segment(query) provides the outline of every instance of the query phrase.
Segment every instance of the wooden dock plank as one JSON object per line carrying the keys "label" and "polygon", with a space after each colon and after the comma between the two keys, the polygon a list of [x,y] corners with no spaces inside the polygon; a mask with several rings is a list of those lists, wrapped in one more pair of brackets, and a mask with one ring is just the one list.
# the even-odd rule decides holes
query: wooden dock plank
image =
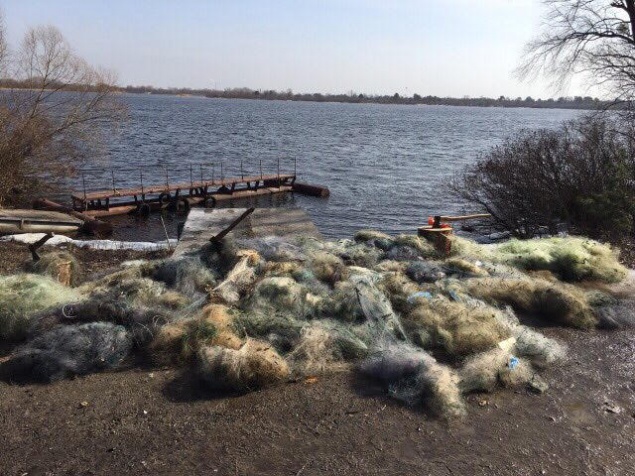
{"label": "wooden dock plank", "polygon": [[75,232],[83,225],[83,221],[69,215],[60,212],[24,209],[0,209],[0,234],[52,232],[59,233],[71,233]]}
{"label": "wooden dock plank", "polygon": [[67,214],[53,211],[48,211],[25,209],[0,209],[0,219],[7,220],[43,221],[42,222],[48,221],[58,223],[67,223],[73,225],[80,225],[84,222]]}
{"label": "wooden dock plank", "polygon": [[[231,236],[256,238],[255,237],[275,236],[291,238],[305,236],[321,239],[322,237],[314,223],[301,208],[258,208],[231,232]],[[219,233],[228,226],[238,217],[248,209],[244,208],[233,208],[215,209],[192,209],[189,214],[179,242],[174,252],[175,256],[197,250],[206,245],[211,237]]]}

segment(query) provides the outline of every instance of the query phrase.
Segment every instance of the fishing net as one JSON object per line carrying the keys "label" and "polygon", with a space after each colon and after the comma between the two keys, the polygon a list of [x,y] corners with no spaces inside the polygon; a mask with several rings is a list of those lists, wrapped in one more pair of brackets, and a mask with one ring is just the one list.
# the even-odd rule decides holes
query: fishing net
{"label": "fishing net", "polygon": [[11,373],[17,379],[30,379],[43,382],[50,382],[74,375],[82,375],[107,369],[116,368],[130,352],[132,347],[132,338],[124,327],[108,323],[90,323],[77,326],[61,326],[39,336],[22,346],[15,356],[7,363]]}
{"label": "fishing net", "polygon": [[225,239],[184,256],[154,261],[131,261],[113,272],[91,277],[77,287],[66,286],[47,275],[58,277],[59,259],[52,255],[38,266],[37,273],[0,277],[0,340],[27,340],[8,362],[16,375],[47,381],[120,367],[131,352],[148,358],[149,365],[193,367],[210,389],[246,392],[293,378],[356,370],[384,385],[388,395],[409,405],[419,405],[451,419],[465,414],[464,393],[527,385],[545,388],[538,374],[541,370],[567,361],[567,350],[561,343],[521,323],[538,318],[549,324],[583,328],[618,328],[635,324],[634,303],[610,289],[608,284],[621,279],[625,273],[610,247],[579,238],[561,238],[483,246],[454,236],[451,257],[441,257],[427,240],[411,235],[392,236],[369,230],[358,232],[353,240],[325,241],[312,238],[285,239],[277,237]]}

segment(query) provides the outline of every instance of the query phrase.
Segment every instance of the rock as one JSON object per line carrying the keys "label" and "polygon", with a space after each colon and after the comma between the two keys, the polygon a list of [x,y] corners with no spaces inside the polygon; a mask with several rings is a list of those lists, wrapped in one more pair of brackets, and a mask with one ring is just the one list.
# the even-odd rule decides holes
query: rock
{"label": "rock", "polygon": [[547,383],[543,379],[536,375],[535,374],[528,383],[529,390],[537,394],[541,394],[547,391],[549,387]]}
{"label": "rock", "polygon": [[624,410],[619,406],[608,401],[605,401],[603,405],[603,410],[608,413],[619,414]]}
{"label": "rock", "polygon": [[435,264],[421,261],[410,263],[406,270],[406,274],[409,278],[418,283],[429,283],[437,281],[444,278],[446,276],[441,267]]}
{"label": "rock", "polygon": [[386,254],[386,259],[396,261],[414,261],[420,258],[419,252],[415,249],[409,246],[398,245],[391,248]]}

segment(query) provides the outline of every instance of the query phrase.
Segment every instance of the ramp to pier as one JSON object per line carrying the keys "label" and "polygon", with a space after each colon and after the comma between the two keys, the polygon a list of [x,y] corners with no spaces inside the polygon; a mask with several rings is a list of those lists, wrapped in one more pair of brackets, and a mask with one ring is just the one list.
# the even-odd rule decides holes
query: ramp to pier
{"label": "ramp to pier", "polygon": [[[258,208],[231,231],[230,236],[247,237],[255,237],[274,236],[287,237],[306,236],[318,238],[322,238],[317,228],[303,209],[295,208]],[[247,210],[247,208],[215,208],[211,209],[192,209],[189,213],[179,243],[174,252],[174,257],[199,249],[207,243],[211,237],[216,235],[226,228],[237,218]]]}

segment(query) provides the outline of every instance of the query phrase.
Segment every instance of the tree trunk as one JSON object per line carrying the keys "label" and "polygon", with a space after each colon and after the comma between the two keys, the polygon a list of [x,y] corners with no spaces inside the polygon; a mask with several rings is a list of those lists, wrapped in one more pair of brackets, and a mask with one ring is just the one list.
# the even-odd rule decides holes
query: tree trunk
{"label": "tree trunk", "polygon": [[630,35],[633,43],[635,44],[635,0],[625,0],[626,5],[625,9],[629,17],[631,29]]}

